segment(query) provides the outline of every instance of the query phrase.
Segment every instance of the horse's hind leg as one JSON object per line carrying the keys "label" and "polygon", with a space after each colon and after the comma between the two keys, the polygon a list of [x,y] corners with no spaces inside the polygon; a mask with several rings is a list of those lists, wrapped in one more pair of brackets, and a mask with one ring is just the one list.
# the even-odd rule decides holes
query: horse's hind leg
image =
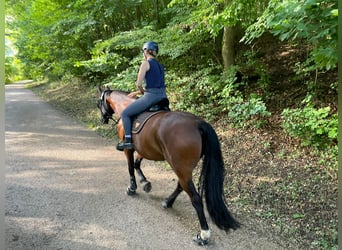
{"label": "horse's hind leg", "polygon": [[178,195],[183,191],[183,189],[178,181],[177,186],[177,187],[173,193],[166,199],[162,202],[162,206],[165,208],[169,208],[172,207],[173,204]]}
{"label": "horse's hind leg", "polygon": [[210,236],[210,232],[205,215],[204,211],[203,206],[202,198],[197,191],[192,180],[191,180],[187,182],[186,187],[184,189],[188,194],[191,200],[192,204],[196,211],[200,224],[201,229],[201,233],[197,235],[194,239],[195,242],[200,245],[207,245],[209,241]]}
{"label": "horse's hind leg", "polygon": [[143,190],[146,192],[150,192],[152,188],[151,182],[147,180],[143,173],[141,169],[141,161],[144,159],[140,156],[137,156],[134,165],[134,167],[136,171],[137,172],[140,179],[140,183],[143,184]]}

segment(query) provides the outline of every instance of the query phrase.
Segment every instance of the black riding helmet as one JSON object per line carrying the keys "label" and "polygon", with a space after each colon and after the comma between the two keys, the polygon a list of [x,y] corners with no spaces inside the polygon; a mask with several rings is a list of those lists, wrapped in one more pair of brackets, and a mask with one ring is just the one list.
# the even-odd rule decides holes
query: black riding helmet
{"label": "black riding helmet", "polygon": [[159,49],[158,46],[158,44],[157,43],[152,41],[147,41],[149,42],[144,43],[142,50],[151,50],[156,52],[157,54]]}

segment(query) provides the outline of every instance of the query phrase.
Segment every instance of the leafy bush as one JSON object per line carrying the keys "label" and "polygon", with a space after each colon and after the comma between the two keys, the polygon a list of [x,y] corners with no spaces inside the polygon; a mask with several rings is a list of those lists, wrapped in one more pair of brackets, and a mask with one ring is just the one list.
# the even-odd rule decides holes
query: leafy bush
{"label": "leafy bush", "polygon": [[315,147],[321,148],[330,145],[335,145],[337,141],[338,131],[338,120],[336,114],[330,114],[330,107],[326,107],[317,109],[308,103],[303,109],[286,109],[282,112],[283,122],[283,127],[289,134],[291,136],[301,139],[303,146],[311,145]]}
{"label": "leafy bush", "polygon": [[238,82],[236,77],[237,67],[232,67],[225,73],[220,76],[213,74],[217,69],[213,67],[209,68],[205,68],[194,73],[187,77],[179,78],[174,76],[170,82],[169,89],[173,91],[169,95],[174,104],[174,109],[185,110],[201,116],[208,120],[213,120],[226,114],[233,126],[240,127],[247,127],[251,126],[258,127],[262,127],[265,123],[264,117],[268,116],[272,113],[268,112],[265,104],[260,97],[252,94],[247,101],[244,98],[239,88],[246,83],[242,82]]}
{"label": "leafy bush", "polygon": [[130,92],[136,89],[136,84],[135,84],[137,76],[137,70],[134,69],[134,67],[130,67],[125,70],[126,71],[119,72],[121,73],[112,76],[107,79],[108,81],[105,83],[108,84],[113,89],[117,89]]}
{"label": "leafy bush", "polygon": [[[126,63],[127,63],[128,60],[118,54],[114,53],[102,53],[99,55],[94,56],[91,60],[76,62],[75,66],[78,67],[83,67],[86,69],[85,71],[90,79],[92,78],[101,77],[105,78],[109,76],[115,72],[115,71],[120,72],[122,69],[122,65]],[[101,78],[98,80],[102,80]]]}
{"label": "leafy bush", "polygon": [[5,57],[5,82],[10,82],[15,81],[21,79],[21,65],[19,60],[15,57]]}
{"label": "leafy bush", "polygon": [[169,72],[166,77],[167,85],[167,89],[169,93],[169,96],[173,105],[173,109],[179,110],[186,111],[196,114],[205,118],[209,120],[213,119],[217,114],[218,110],[216,108],[218,104],[214,102],[213,87],[216,80],[215,76],[211,75],[213,68],[206,68],[191,74],[187,76],[180,77],[176,72]]}
{"label": "leafy bush", "polygon": [[244,81],[238,82],[236,77],[238,69],[237,67],[231,67],[226,73],[222,75],[221,80],[221,84],[217,84],[217,92],[215,97],[217,101],[220,105],[220,108],[228,112],[228,117],[233,126],[244,128],[251,126],[259,128],[265,124],[265,120],[263,118],[272,115],[267,109],[265,104],[262,100],[262,98],[252,93],[246,102],[241,91],[239,90],[241,86],[247,85]]}
{"label": "leafy bush", "polygon": [[244,102],[241,98],[236,104],[233,104],[228,114],[228,117],[233,120],[236,127],[240,127],[244,128],[250,126],[257,127],[255,128],[260,128],[264,126],[266,122],[263,118],[272,115],[267,109],[265,104],[260,97],[255,96],[251,96],[248,101]]}

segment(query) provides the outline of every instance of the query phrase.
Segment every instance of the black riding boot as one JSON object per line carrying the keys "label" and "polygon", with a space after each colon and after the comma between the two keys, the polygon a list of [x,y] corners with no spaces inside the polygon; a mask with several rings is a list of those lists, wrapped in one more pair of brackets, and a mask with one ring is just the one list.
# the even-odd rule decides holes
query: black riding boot
{"label": "black riding boot", "polygon": [[125,136],[124,142],[119,142],[116,147],[117,150],[122,151],[125,149],[133,149],[134,147],[133,148],[132,138],[130,137],[126,138]]}

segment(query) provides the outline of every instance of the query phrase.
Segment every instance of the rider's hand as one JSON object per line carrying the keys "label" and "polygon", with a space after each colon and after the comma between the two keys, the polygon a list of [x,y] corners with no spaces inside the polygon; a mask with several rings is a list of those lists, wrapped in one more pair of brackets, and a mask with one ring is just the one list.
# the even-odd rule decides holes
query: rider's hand
{"label": "rider's hand", "polygon": [[140,94],[140,91],[134,91],[136,92],[132,92],[128,94],[128,97],[132,98],[136,98],[137,95]]}

